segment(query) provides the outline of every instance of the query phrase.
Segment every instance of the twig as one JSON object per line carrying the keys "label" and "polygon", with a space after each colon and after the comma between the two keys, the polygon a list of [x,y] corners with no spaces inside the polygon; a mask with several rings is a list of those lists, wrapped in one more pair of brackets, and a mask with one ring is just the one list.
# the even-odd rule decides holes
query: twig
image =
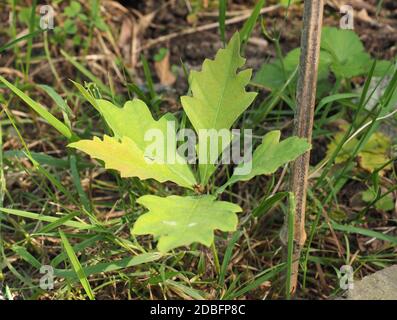
{"label": "twig", "polygon": [[[219,22],[212,23],[196,27],[194,27],[178,32],[174,32],[167,35],[161,36],[155,39],[150,40],[145,44],[139,48],[135,49],[134,53],[138,53],[160,43],[169,41],[177,37],[205,31],[217,28],[219,27]],[[238,23],[248,19],[251,15],[251,12],[250,12],[243,15],[226,20],[225,23],[227,25]],[[278,5],[274,5],[262,9],[259,14],[263,14],[276,10],[282,6]]]}
{"label": "twig", "polygon": [[285,165],[280,176],[278,181],[270,196],[274,196],[277,192],[281,186],[285,175],[286,174],[288,169],[288,165]]}

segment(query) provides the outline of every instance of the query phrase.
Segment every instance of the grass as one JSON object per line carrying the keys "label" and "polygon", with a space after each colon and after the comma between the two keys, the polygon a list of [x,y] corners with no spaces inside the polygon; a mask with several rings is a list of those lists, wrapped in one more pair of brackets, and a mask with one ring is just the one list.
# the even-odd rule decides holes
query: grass
{"label": "grass", "polygon": [[[142,59],[134,71],[125,63],[122,54],[112,46],[112,33],[99,30],[94,24],[79,26],[84,42],[82,53],[70,43],[62,51],[50,32],[44,34],[30,24],[26,35],[18,36],[25,26],[18,19],[18,14],[27,4],[23,1],[9,1],[4,7],[14,18],[2,36],[7,40],[0,46],[1,62],[9,61],[7,72],[1,73],[0,102],[2,107],[0,115],[0,281],[4,297],[26,299],[240,299],[289,298],[288,280],[291,261],[284,262],[279,235],[284,214],[291,209],[287,206],[288,168],[273,177],[260,177],[248,183],[240,183],[227,191],[225,198],[238,202],[245,211],[239,216],[240,230],[232,234],[217,233],[213,250],[196,245],[186,250],[176,250],[171,254],[162,255],[155,251],[153,239],[146,237],[136,238],[130,235],[130,228],[143,210],[135,200],[147,192],[165,195],[170,187],[153,182],[143,182],[133,178],[121,179],[116,172],[106,172],[98,165],[79,153],[64,150],[67,144],[78,136],[82,138],[108,130],[95,109],[84,102],[88,92],[84,86],[74,85],[69,79],[82,84],[90,81],[89,90],[117,102],[130,96],[140,96],[158,115],[170,110],[180,117],[171,90],[163,90],[157,83],[150,50],[143,52]],[[323,299],[339,295],[337,272],[343,264],[353,265],[356,279],[392,264],[397,260],[396,210],[382,211],[376,208],[377,203],[389,195],[396,201],[396,158],[391,155],[390,160],[371,173],[357,166],[357,156],[369,138],[383,126],[396,126],[396,117],[382,114],[384,105],[392,98],[397,86],[397,72],[391,76],[380,103],[370,111],[366,108],[374,91],[370,88],[374,67],[362,79],[349,79],[348,84],[363,88],[360,94],[335,82],[332,94],[317,103],[313,154],[321,160],[313,161],[309,184],[307,210],[307,225],[308,239],[301,259],[298,298]],[[254,128],[254,139],[273,128],[282,129],[286,135],[292,131],[294,97],[290,87],[294,73],[279,91],[271,93],[257,87],[261,95],[241,126]],[[335,133],[334,122],[341,117],[350,125],[330,158],[325,159],[323,146],[327,144]],[[43,264],[54,267],[55,290],[46,291],[40,288],[40,268]],[[240,26],[248,39],[250,35],[261,36],[258,16],[259,4],[249,20]],[[96,5],[93,12],[81,2],[88,17],[101,16],[114,36],[118,30],[110,15]],[[336,165],[335,160],[351,136],[358,136],[358,143],[347,161]],[[231,4],[221,1],[219,22],[220,32],[227,39],[231,27],[224,24]],[[369,203],[352,203],[362,191],[373,185],[379,194]],[[281,30],[272,43],[275,56],[282,56]],[[230,173],[227,168],[220,168],[215,180],[222,182]],[[279,20],[294,19],[290,14],[287,19],[284,11],[280,11]],[[383,174],[380,169],[391,163],[392,169]],[[181,82],[184,91],[188,88],[186,75]],[[61,12],[64,4],[59,2],[53,6]],[[37,70],[48,64],[44,76]],[[181,74],[191,62],[184,60]],[[245,48],[248,58],[250,53],[248,41]],[[26,78],[19,78],[15,72],[21,72]],[[184,118],[183,125],[191,125]]]}

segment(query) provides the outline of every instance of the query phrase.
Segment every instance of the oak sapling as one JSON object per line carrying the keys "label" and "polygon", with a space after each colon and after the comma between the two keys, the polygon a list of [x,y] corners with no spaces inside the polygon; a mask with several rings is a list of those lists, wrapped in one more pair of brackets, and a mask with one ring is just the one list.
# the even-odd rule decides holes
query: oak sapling
{"label": "oak sapling", "polygon": [[[137,177],[143,180],[151,178],[160,182],[171,181],[184,188],[197,190],[197,184],[204,188],[217,167],[213,164],[206,162],[204,157],[199,157],[198,166],[198,181],[187,161],[180,163],[146,163],[145,158],[145,149],[149,142],[143,138],[146,131],[156,127],[161,133],[166,130],[167,121],[177,121],[172,115],[166,114],[157,121],[153,119],[148,108],[143,101],[136,99],[126,103],[122,109],[105,100],[95,100],[96,106],[115,135],[111,137],[105,135],[103,139],[83,140],[68,145],[83,151],[104,162],[106,168],[118,170],[122,177]],[[197,133],[202,130],[229,130],[242,113],[247,109],[256,97],[256,93],[245,91],[253,73],[248,69],[238,72],[246,61],[240,55],[240,37],[236,32],[225,49],[220,49],[213,60],[205,59],[201,71],[192,71],[190,75],[191,96],[181,96],[182,106]],[[218,201],[214,195],[169,196],[165,198],[153,195],[145,195],[138,199],[138,203],[150,210],[138,218],[132,230],[134,235],[151,234],[158,238],[158,250],[163,252],[196,242],[209,246],[214,242],[214,230],[231,231],[236,230],[238,221],[236,213],[242,211],[238,205],[224,201]],[[273,131],[264,136],[262,143],[255,150],[251,161],[252,169],[250,173],[243,175],[234,174],[226,184],[214,192],[218,195],[227,187],[238,181],[247,181],[258,175],[274,173],[278,168],[291,161],[309,149],[311,145],[305,140],[293,136],[279,143],[280,131]],[[224,148],[220,147],[215,150],[217,159],[222,153]],[[198,149],[203,142],[199,134]],[[165,146],[171,145],[164,141]]]}
{"label": "oak sapling", "polygon": [[[158,242],[158,251],[167,252],[177,247],[189,245],[195,242],[208,246],[213,245],[215,229],[227,232],[236,230],[238,225],[237,213],[243,211],[238,205],[230,202],[217,200],[217,196],[221,194],[226,188],[239,181],[248,181],[256,176],[273,174],[278,168],[293,160],[310,149],[311,145],[304,139],[290,137],[280,142],[280,131],[271,131],[264,136],[261,143],[254,151],[252,156],[247,158],[249,171],[241,169],[244,164],[238,164],[232,176],[223,186],[211,188],[209,182],[217,167],[209,158],[219,159],[234,139],[232,126],[255,99],[257,93],[245,91],[250,81],[252,73],[251,69],[238,70],[244,66],[245,60],[240,54],[241,41],[239,33],[235,33],[226,47],[218,51],[214,60],[205,59],[201,71],[192,71],[189,79],[192,95],[181,97],[181,102],[184,110],[198,136],[198,142],[195,149],[198,150],[197,171],[185,157],[178,153],[175,135],[166,135],[171,121],[175,131],[178,126],[176,118],[170,113],[165,114],[159,120],[154,119],[146,103],[138,98],[127,102],[121,107],[115,106],[112,102],[94,97],[82,85],[75,83],[80,92],[99,112],[111,130],[113,136],[105,135],[101,138],[95,137],[91,140],[81,139],[40,106],[3,78],[0,79],[15,93],[53,125],[70,141],[68,146],[82,151],[97,159],[102,160],[106,169],[117,170],[122,177],[136,177],[142,180],[153,179],[162,183],[168,181],[186,189],[186,196],[172,195],[165,197],[154,195],[142,195],[136,202],[149,210],[137,219],[131,231],[133,235],[152,234]],[[155,130],[163,139],[163,151],[154,156],[146,152],[151,143],[145,136],[149,130]],[[213,147],[206,148],[208,136],[200,134],[201,130],[227,131],[226,145],[219,142],[224,138],[221,134]],[[166,154],[174,154],[173,161],[164,161]],[[208,194],[202,194],[204,190],[209,190]]]}

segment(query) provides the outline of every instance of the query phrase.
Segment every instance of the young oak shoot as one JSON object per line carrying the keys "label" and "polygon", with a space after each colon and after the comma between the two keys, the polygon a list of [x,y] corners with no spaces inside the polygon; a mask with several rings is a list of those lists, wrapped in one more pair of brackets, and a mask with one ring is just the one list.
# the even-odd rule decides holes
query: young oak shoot
{"label": "young oak shoot", "polygon": [[[272,174],[279,168],[310,149],[310,144],[304,139],[292,137],[280,142],[280,131],[272,131],[265,135],[262,142],[254,152],[251,172],[240,176],[235,173],[227,183],[218,189],[214,195],[200,195],[159,197],[154,195],[144,195],[136,201],[149,210],[138,218],[131,231],[134,235],[152,234],[158,241],[158,251],[164,252],[196,242],[210,247],[214,241],[214,230],[220,230],[225,232],[237,230],[238,221],[236,213],[243,211],[237,204],[216,200],[217,196],[227,187],[238,181],[247,181],[258,175]],[[104,135],[103,139],[95,137],[91,140],[70,139],[69,147],[78,149],[104,162],[105,168],[117,170],[122,177],[137,177],[142,180],[153,179],[161,182],[170,181],[191,191],[198,184],[196,176],[186,159],[177,154],[175,136],[166,136],[168,121],[177,122],[171,114],[166,114],[158,120],[154,120],[148,107],[143,101],[136,99],[129,101],[121,108],[104,99],[96,99],[79,84],[75,84],[82,94],[100,113],[107,123],[114,136]],[[237,32],[232,38],[226,48],[218,51],[214,60],[205,59],[201,72],[193,71],[189,77],[193,96],[183,96],[181,101],[185,111],[194,128],[199,135],[199,145],[203,143],[198,132],[202,129],[227,130],[232,141],[231,128],[235,122],[254,100],[256,93],[245,91],[251,77],[251,70],[237,71],[243,66],[245,61],[240,55],[240,37]],[[152,142],[145,140],[145,133],[154,128],[163,138],[164,152],[148,160],[147,147]],[[214,164],[198,163],[200,183],[204,188],[215,170]],[[175,155],[176,161],[161,161],[170,153]],[[222,156],[223,146],[217,145],[216,157]],[[19,91],[2,81],[13,91],[19,95]]]}
{"label": "young oak shoot", "polygon": [[[154,120],[148,108],[143,101],[135,99],[126,103],[122,109],[105,100],[92,101],[114,133],[114,137],[105,136],[103,140],[96,138],[92,140],[82,140],[69,145],[104,161],[106,168],[119,170],[122,177],[137,177],[141,179],[151,178],[161,182],[171,181],[185,188],[193,188],[197,183],[188,164],[149,163],[145,161],[145,149],[148,145],[144,138],[145,131],[156,128],[165,134],[167,120],[176,121],[171,115],[165,115],[158,121]],[[217,201],[215,196],[209,195],[160,197],[152,195],[140,197],[137,202],[150,210],[138,218],[132,230],[135,235],[151,234],[159,239],[158,250],[164,252],[196,242],[209,246],[214,242],[214,230],[235,231],[238,223],[236,213],[242,211],[238,205],[223,201]],[[235,33],[226,48],[219,50],[214,60],[204,60],[202,71],[192,71],[190,78],[192,96],[183,96],[181,101],[187,115],[197,133],[202,129],[229,130],[237,119],[252,102],[257,93],[247,92],[245,88],[251,77],[251,70],[238,71],[244,64],[244,60],[240,55],[240,43],[239,34]],[[295,137],[288,138],[280,143],[280,131],[274,131],[267,134],[255,152],[252,162],[252,172],[243,176],[234,175],[224,186],[217,190],[217,195],[228,186],[240,180],[247,181],[258,175],[274,173],[277,169],[310,149],[310,145],[306,140]],[[201,184],[206,184],[216,168],[213,164],[199,163]],[[169,144],[164,140],[164,146],[175,148],[176,144]],[[218,147],[216,157],[224,151]]]}

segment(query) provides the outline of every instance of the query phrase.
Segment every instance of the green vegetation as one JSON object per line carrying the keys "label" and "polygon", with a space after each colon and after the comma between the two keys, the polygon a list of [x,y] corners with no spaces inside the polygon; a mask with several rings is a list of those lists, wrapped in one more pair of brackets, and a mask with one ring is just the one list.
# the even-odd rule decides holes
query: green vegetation
{"label": "green vegetation", "polygon": [[[397,256],[396,200],[397,186],[396,160],[397,68],[392,45],[383,52],[375,52],[361,40],[367,29],[344,30],[324,25],[322,36],[317,97],[312,145],[293,135],[293,118],[296,106],[297,74],[300,52],[298,39],[291,44],[286,40],[293,38],[282,25],[293,20],[302,9],[301,1],[258,1],[250,7],[229,1],[182,1],[170,9],[168,4],[130,8],[99,1],[52,1],[56,13],[54,30],[40,30],[39,6],[36,1],[10,0],[0,6],[0,55],[0,285],[0,297],[27,299],[290,299],[288,286],[291,275],[293,226],[281,231],[284,217],[293,221],[295,199],[288,186],[290,162],[310,149],[312,157],[309,173],[306,229],[308,236],[300,262],[298,297],[321,299],[340,295],[338,276],[341,265],[352,265],[356,278],[395,263]],[[244,146],[244,136],[233,136],[232,129],[251,129],[253,145],[249,172],[236,174],[245,164],[210,163],[205,151],[220,161],[233,144]],[[192,160],[178,150],[188,139],[177,139],[177,132],[186,129],[199,136],[195,148],[199,159]],[[153,142],[144,136],[152,130],[163,136],[165,148],[153,154],[147,153]],[[41,286],[41,266],[51,266],[54,272],[54,289],[47,290]],[[202,129],[227,130],[226,143],[219,138],[212,146],[209,137],[200,135]],[[175,76],[175,85],[165,85],[160,79],[168,72]],[[288,233],[290,241],[284,248],[279,239],[284,231]],[[374,9],[382,19],[392,11],[380,7]],[[260,14],[262,7],[280,3],[270,13]],[[234,18],[246,15],[252,13],[243,20],[235,22]],[[196,26],[213,27],[192,32]],[[175,157],[175,162],[162,161],[170,156]],[[174,124],[169,135],[169,121]]]}

